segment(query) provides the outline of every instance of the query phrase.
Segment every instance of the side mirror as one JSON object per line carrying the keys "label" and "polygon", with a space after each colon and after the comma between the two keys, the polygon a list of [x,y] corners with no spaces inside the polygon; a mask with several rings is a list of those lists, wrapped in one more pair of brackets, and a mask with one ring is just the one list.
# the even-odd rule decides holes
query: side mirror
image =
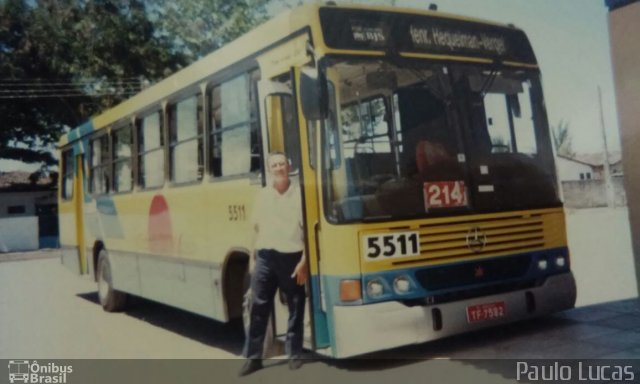
{"label": "side mirror", "polygon": [[323,72],[315,68],[305,67],[301,69],[300,84],[300,95],[303,113],[306,119],[311,120],[320,120],[325,119],[328,115],[328,94],[326,78]]}

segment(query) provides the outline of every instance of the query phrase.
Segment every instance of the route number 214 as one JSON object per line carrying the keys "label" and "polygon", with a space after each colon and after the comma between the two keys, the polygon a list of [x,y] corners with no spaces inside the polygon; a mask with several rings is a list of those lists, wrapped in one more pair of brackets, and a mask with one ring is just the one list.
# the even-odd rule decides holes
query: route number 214
{"label": "route number 214", "polygon": [[439,182],[424,182],[423,191],[426,210],[437,208],[443,208],[462,207],[467,206],[467,195],[464,181],[443,181]]}

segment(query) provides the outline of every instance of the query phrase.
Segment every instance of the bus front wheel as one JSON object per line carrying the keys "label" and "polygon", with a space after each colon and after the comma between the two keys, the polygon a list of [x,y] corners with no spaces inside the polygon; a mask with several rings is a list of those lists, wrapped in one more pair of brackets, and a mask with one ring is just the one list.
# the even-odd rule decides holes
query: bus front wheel
{"label": "bus front wheel", "polygon": [[98,295],[100,303],[105,311],[110,312],[115,312],[123,310],[126,304],[127,298],[127,294],[123,292],[118,291],[113,288],[113,274],[110,262],[106,251],[104,249],[100,251],[98,259]]}

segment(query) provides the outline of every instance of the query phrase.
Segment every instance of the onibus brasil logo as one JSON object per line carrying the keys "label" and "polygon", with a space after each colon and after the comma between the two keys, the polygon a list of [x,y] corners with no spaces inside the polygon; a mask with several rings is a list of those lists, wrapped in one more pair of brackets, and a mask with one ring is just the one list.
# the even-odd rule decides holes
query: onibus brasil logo
{"label": "onibus brasil logo", "polygon": [[8,364],[9,376],[9,381],[11,384],[19,382],[30,384],[38,384],[42,383],[47,384],[52,383],[59,384],[63,384],[67,382],[67,375],[73,372],[71,364],[65,366],[54,363],[39,364],[36,360],[31,362],[28,360],[10,360]]}

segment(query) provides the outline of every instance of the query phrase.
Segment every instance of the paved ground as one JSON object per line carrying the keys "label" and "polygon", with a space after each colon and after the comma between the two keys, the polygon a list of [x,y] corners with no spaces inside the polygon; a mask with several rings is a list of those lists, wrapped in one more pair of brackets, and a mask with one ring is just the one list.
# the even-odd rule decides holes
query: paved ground
{"label": "paved ground", "polygon": [[578,291],[577,306],[581,306],[629,298],[638,297],[635,268],[631,246],[631,236],[628,221],[628,212],[626,208],[596,208],[592,209],[568,210],[566,216],[569,247],[571,254],[571,267],[575,275]]}
{"label": "paved ground", "polygon": [[[0,263],[0,336],[0,359],[144,359],[206,359],[195,361],[196,366],[185,367],[178,360],[167,361],[160,366],[146,368],[150,362],[133,363],[129,366],[139,370],[153,369],[154,375],[165,372],[158,380],[180,376],[180,382],[214,382],[226,383],[238,381],[235,375],[241,364],[242,329],[239,324],[222,324],[182,311],[141,299],[126,313],[110,314],[103,312],[97,301],[94,282],[71,275],[55,258]],[[549,359],[640,358],[640,299],[631,299],[579,308],[548,317],[458,336],[438,341],[370,354],[355,360],[321,360],[312,354],[300,371],[290,372],[281,360],[267,361],[267,368],[241,382],[286,384],[290,382],[319,383],[388,383],[402,379],[402,383],[513,383],[517,360],[545,358]]]}
{"label": "paved ground", "polygon": [[[268,369],[251,376],[246,382],[298,382],[311,383],[342,382],[385,383],[397,381],[423,383],[514,382],[515,360],[485,360],[490,359],[589,359],[593,358],[640,359],[640,301],[637,296],[626,213],[625,209],[572,211],[567,216],[573,270],[577,280],[579,293],[578,304],[583,307],[549,317],[454,337],[429,343],[370,354],[358,360],[336,361],[317,360],[313,355],[300,372],[289,372],[280,360],[272,360]],[[200,376],[198,369],[172,370],[192,379],[184,382],[226,382],[235,381],[235,373],[241,364],[242,330],[239,324],[224,325],[195,315],[141,299],[127,313],[105,314],[97,303],[95,284],[88,279],[75,276],[60,265],[56,249],[31,253],[0,254],[0,359],[58,359],[62,358],[135,359],[206,359],[194,362],[223,361],[212,366],[206,365]],[[146,368],[166,379],[165,369],[178,363],[169,362],[161,366]],[[232,359],[228,361],[207,359]]]}

